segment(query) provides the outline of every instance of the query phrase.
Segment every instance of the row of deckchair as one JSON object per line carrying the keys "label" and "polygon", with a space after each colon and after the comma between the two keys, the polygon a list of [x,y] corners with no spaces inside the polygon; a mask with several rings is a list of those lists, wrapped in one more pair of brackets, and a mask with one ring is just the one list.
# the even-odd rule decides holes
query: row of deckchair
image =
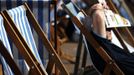
{"label": "row of deckchair", "polygon": [[[15,63],[13,59],[13,57],[10,46],[8,41],[7,34],[11,39],[14,44],[15,44],[19,51],[22,55],[25,60],[24,62],[28,70],[28,74],[31,75],[46,75],[50,73],[47,73],[50,69],[45,70],[42,64],[42,62],[39,56],[32,34],[30,25],[33,27],[41,39],[42,39],[43,43],[50,54],[50,57],[55,64],[59,69],[61,71],[61,75],[69,75],[60,59],[52,46],[47,39],[43,31],[36,20],[33,16],[33,15],[26,3],[24,5],[14,8],[13,9],[1,12],[0,21],[0,40],[1,38],[0,45],[1,50],[0,52],[2,56],[1,57],[2,64],[4,69],[4,74],[7,75],[14,75],[12,74],[18,75],[22,75],[22,74],[18,67]],[[114,61],[105,51],[100,45],[94,38],[91,33],[83,24],[78,18],[77,16],[71,15],[72,20],[75,24],[80,30],[84,36],[83,35],[84,40],[87,39],[88,41],[102,58],[106,62],[106,66],[104,70],[103,75],[107,75],[110,74],[111,70],[115,72],[115,74],[120,75],[125,75]],[[87,15],[82,11],[85,17]],[[94,42],[94,44],[91,43]],[[86,45],[86,42],[85,43]]]}
{"label": "row of deckchair", "polygon": [[3,70],[5,75],[21,75],[23,74],[19,69],[17,65],[15,63],[13,59],[13,57],[10,46],[8,40],[7,35],[8,35],[14,44],[15,44],[21,55],[24,59],[25,66],[27,67],[28,73],[26,74],[33,75],[47,75],[52,73],[46,73],[50,71],[49,66],[51,66],[52,65],[48,65],[47,72],[44,68],[36,47],[32,33],[30,25],[31,25],[43,42],[43,43],[48,51],[50,55],[50,57],[52,61],[60,71],[61,75],[69,75],[69,74],[65,68],[59,57],[54,49],[47,38],[45,34],[41,28],[39,24],[33,15],[30,9],[26,3],[25,4],[9,10],[4,10],[6,11],[1,12],[0,21],[0,27],[1,25],[0,34],[1,39],[0,43],[1,51],[0,50],[2,57],[1,55],[1,59],[4,70]]}

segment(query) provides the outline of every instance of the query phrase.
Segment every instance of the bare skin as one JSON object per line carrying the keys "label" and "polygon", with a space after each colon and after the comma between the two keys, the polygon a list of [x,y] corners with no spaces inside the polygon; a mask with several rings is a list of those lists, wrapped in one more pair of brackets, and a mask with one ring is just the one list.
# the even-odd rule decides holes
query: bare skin
{"label": "bare skin", "polygon": [[104,18],[104,12],[101,10],[97,10],[93,13],[92,17],[93,23],[93,31],[99,35],[105,38],[106,38],[106,30]]}
{"label": "bare skin", "polygon": [[[110,31],[106,31],[105,22],[105,18],[104,11],[102,10],[107,9],[108,9],[108,5],[107,7],[106,3],[97,3],[99,4],[94,4],[90,9],[89,14],[90,12],[90,16],[92,16],[93,27],[93,31],[97,34],[104,38],[108,38],[106,39],[111,40],[112,39],[111,32]],[[93,10],[94,12],[91,14],[91,13]]]}

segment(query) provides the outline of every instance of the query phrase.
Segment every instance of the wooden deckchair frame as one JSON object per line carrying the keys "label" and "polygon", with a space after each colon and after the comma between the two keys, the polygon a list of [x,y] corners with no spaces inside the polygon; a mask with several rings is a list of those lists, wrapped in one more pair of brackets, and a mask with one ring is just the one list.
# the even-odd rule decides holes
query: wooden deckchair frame
{"label": "wooden deckchair frame", "polygon": [[18,66],[13,59],[9,53],[7,49],[2,42],[1,40],[0,42],[0,50],[1,48],[0,52],[1,54],[4,58],[7,63],[10,67],[12,71],[13,71],[15,75],[22,75],[22,73],[19,68]]}
{"label": "wooden deckchair frame", "polygon": [[[17,47],[20,51],[22,55],[23,55],[26,60],[26,61],[30,67],[30,68],[32,72],[30,73],[37,75],[42,75],[40,74],[46,75],[46,73],[45,73],[40,65],[32,53],[26,42],[24,40],[22,36],[19,32],[12,20],[10,16],[8,15],[7,11],[3,11],[2,15],[6,21],[7,26],[6,24],[5,26],[7,33],[8,31],[9,36],[11,36],[13,41],[15,41],[17,45]],[[25,2],[24,6],[26,9],[26,14],[28,18],[28,19],[37,33],[42,40],[44,45],[45,45],[46,48],[49,52],[52,57],[52,58],[56,65],[59,69],[61,72],[61,74],[68,75],[69,75],[69,74],[65,68],[59,57],[50,43],[46,37],[45,34],[39,25],[39,24],[33,15],[27,4]],[[16,37],[13,37],[14,36]]]}
{"label": "wooden deckchair frame", "polygon": [[[90,31],[80,22],[76,16],[72,15],[71,14],[71,18],[73,22],[74,24],[75,22],[75,24],[79,29],[81,32],[85,37],[91,45],[97,52],[102,58],[106,63],[106,66],[104,70],[103,75],[109,75],[111,71],[115,72],[116,75],[124,75],[124,73],[122,71],[115,62],[106,52],[103,48],[102,46],[101,48],[101,46],[94,38],[90,32],[92,31]],[[81,9],[80,11],[84,13],[85,16],[87,16]],[[65,7],[66,8],[63,3],[63,9]]]}

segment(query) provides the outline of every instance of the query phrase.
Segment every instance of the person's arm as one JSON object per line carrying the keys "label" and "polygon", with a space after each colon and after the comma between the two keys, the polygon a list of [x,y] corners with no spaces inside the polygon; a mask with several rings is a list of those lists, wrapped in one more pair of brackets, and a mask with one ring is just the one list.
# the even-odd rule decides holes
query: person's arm
{"label": "person's arm", "polygon": [[104,9],[109,9],[109,8],[106,3],[97,3],[99,4],[95,4],[90,8],[89,13],[92,18],[93,24],[93,31],[98,35],[104,38],[107,38],[108,40],[112,40],[111,30],[109,31],[106,30],[105,21],[106,21],[105,18]]}
{"label": "person's arm", "polygon": [[[90,9],[89,13],[91,13],[90,16],[92,16],[92,22],[93,22],[93,31],[100,36],[104,38],[108,38],[106,37],[106,27],[105,27],[105,15],[104,15],[103,7],[102,4],[99,3],[98,4],[94,4]],[[92,13],[91,12],[92,12]]]}

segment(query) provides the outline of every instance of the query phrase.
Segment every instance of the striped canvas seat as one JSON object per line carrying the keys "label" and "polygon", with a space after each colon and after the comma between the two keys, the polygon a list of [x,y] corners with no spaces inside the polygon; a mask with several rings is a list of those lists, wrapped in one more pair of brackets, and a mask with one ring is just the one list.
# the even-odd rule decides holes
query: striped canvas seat
{"label": "striped canvas seat", "polygon": [[[30,23],[29,23],[26,15],[26,11],[23,5],[21,6],[19,6],[15,8],[9,10],[8,12],[15,24],[17,28],[20,32],[26,42],[34,55],[41,66],[43,67],[43,64],[40,57],[35,43],[33,35],[31,30]],[[25,75],[26,74],[29,72],[26,70],[29,70],[29,68],[24,60],[24,63],[23,60],[19,62],[22,64],[20,64],[21,68]]]}
{"label": "striped canvas seat", "polygon": [[[6,47],[11,56],[13,57],[12,53],[8,39],[6,31],[5,31],[3,19],[1,15],[0,16],[0,39],[3,43],[5,47]],[[13,75],[13,73],[10,68],[7,64],[5,60],[1,55],[0,57],[4,70],[4,75]]]}
{"label": "striped canvas seat", "polygon": [[24,7],[23,6],[19,6],[19,7],[14,8],[8,11],[9,14],[12,18],[15,23],[16,26],[22,35],[25,40],[32,51],[35,56],[39,62],[41,65],[42,63],[40,57],[38,53],[38,51],[36,47],[34,39],[32,33],[30,26],[30,25],[26,16],[26,12]]}
{"label": "striped canvas seat", "polygon": [[[43,67],[43,66],[40,56],[39,56],[37,48],[34,40],[33,35],[31,30],[30,25],[27,18],[25,9],[23,5],[18,7],[17,7],[10,10],[8,12],[15,24],[18,29],[26,42],[34,55],[39,63],[40,63],[42,67]],[[24,70],[22,71],[26,72],[24,65],[21,64],[22,67],[24,67]],[[26,63],[26,68],[29,69],[27,65]]]}

